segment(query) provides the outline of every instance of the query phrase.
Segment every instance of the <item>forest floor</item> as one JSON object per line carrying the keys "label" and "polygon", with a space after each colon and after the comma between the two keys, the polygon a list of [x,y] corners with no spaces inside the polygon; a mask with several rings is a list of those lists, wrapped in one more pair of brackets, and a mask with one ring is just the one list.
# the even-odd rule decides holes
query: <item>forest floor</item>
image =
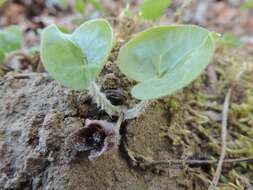
{"label": "forest floor", "polygon": [[[253,188],[253,33],[253,10],[242,10],[236,1],[195,0],[181,15],[181,23],[197,24],[220,33],[232,33],[240,38],[244,45],[238,47],[218,46],[213,59],[203,74],[189,86],[173,95],[153,102],[139,118],[123,123],[121,131],[122,139],[119,147],[98,158],[94,163],[90,163],[85,154],[79,154],[74,160],[69,160],[70,154],[66,139],[71,132],[83,127],[86,119],[104,119],[116,122],[102,111],[97,109],[85,92],[71,91],[59,85],[45,73],[41,73],[40,61],[38,52],[11,60],[8,66],[1,66],[0,73],[0,189],[26,189],[68,189],[83,190],[130,189],[167,190],[184,189],[191,190],[208,189],[214,176],[222,149],[221,130],[224,117],[223,111],[224,103],[229,104],[227,124],[227,141],[226,155],[217,189],[224,190],[249,190]],[[24,51],[39,45],[39,30],[52,23],[56,23],[72,30],[80,23],[94,15],[89,13],[84,17],[67,10],[63,10],[47,7],[39,1],[29,4],[29,1],[10,1],[0,11],[0,25],[5,26],[16,23],[23,31],[25,40]],[[116,34],[116,42],[110,57],[98,80],[103,90],[116,88],[122,92],[125,98],[124,103],[130,105],[134,102],[130,94],[130,90],[133,85],[133,81],[129,81],[118,69],[115,63],[119,48],[135,34],[155,24],[131,18],[119,16],[125,5],[124,1],[103,0],[106,17],[111,23]],[[158,24],[173,24],[173,16],[182,1],[175,1]],[[228,103],[225,98],[231,89],[231,98]],[[132,10],[136,9],[138,1],[133,1]],[[202,160],[203,162],[195,162],[189,163],[184,160]],[[15,73],[10,67],[20,71]],[[235,78],[241,73],[239,80]]]}

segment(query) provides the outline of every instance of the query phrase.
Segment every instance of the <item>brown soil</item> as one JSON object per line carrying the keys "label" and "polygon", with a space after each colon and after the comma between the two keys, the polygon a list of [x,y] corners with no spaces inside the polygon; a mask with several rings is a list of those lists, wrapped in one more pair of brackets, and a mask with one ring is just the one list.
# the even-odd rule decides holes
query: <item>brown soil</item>
{"label": "brown soil", "polygon": [[[76,93],[59,86],[46,75],[42,74],[16,74],[10,73],[1,80],[0,97],[0,153],[0,185],[1,189],[37,189],[69,189],[82,190],[86,189],[90,190],[95,189],[103,190],[110,189],[167,189],[180,189],[174,178],[176,176],[178,180],[183,180],[182,175],[177,169],[171,169],[169,174],[158,175],[151,171],[142,171],[134,169],[128,166],[126,161],[117,148],[99,158],[96,162],[92,163],[88,161],[86,155],[82,154],[77,155],[75,159],[69,161],[70,155],[66,145],[66,139],[69,134],[76,129],[84,126],[84,122],[86,118],[105,118],[90,102],[85,93]],[[148,118],[152,121],[151,116],[163,124],[162,113],[158,112],[148,112],[145,116],[139,118],[138,126],[131,124],[131,134],[135,134],[131,139],[131,145],[130,147],[140,151],[140,153],[154,156],[159,154],[167,148],[159,134],[161,130],[156,123],[145,124],[144,118]]]}
{"label": "brown soil", "polygon": [[[219,46],[212,62],[202,75],[191,85],[172,96],[156,101],[138,118],[122,125],[122,140],[120,146],[101,156],[94,162],[88,161],[87,155],[82,153],[74,155],[66,140],[72,132],[85,126],[85,119],[103,119],[114,123],[117,118],[111,118],[102,111],[97,109],[85,92],[77,92],[69,90],[59,85],[46,74],[30,73],[36,69],[29,68],[23,71],[28,74],[7,73],[6,68],[0,68],[0,75],[6,75],[0,78],[0,190],[28,190],[33,189],[40,190],[44,189],[51,190],[71,189],[76,190],[119,190],[130,189],[134,190],[207,189],[213,177],[217,164],[206,165],[166,164],[150,167],[142,164],[155,160],[184,159],[194,159],[207,160],[219,158],[221,145],[220,132],[222,107],[227,90],[232,84],[235,76],[241,68],[242,63],[247,63],[248,69],[233,90],[230,106],[228,121],[228,148],[226,154],[226,159],[233,159],[249,157],[253,156],[253,143],[252,139],[253,131],[253,72],[252,42],[247,39],[252,39],[252,10],[242,11],[237,4],[232,6],[231,1],[210,1],[196,0],[186,11],[182,22],[201,25],[218,32],[231,32],[247,40],[245,46],[241,49],[231,49]],[[120,72],[115,63],[119,48],[135,34],[155,24],[134,19],[118,17],[119,13],[125,6],[125,1],[103,0],[110,14],[117,17],[108,17],[114,29],[116,43],[107,63],[98,80],[103,90],[110,89],[117,89],[123,94],[121,103],[132,106],[136,101],[132,99],[130,91],[135,82],[129,80]],[[40,4],[35,4],[39,10],[34,12],[42,14],[36,19],[32,18],[36,15],[27,15],[33,8],[29,5],[17,4],[13,1],[0,10],[0,26],[18,24],[24,32],[26,48],[39,44],[39,36],[36,30],[44,27],[52,22],[63,25],[72,30],[80,23],[71,22],[72,13],[44,9]],[[221,177],[217,189],[230,189],[234,190],[249,189],[253,186],[253,161],[224,164]],[[168,10],[167,16],[161,20],[161,24],[171,24],[176,9],[183,1],[178,0]],[[202,2],[209,7],[197,17]],[[40,60],[35,59],[36,66]],[[136,0],[132,3],[141,1]]]}

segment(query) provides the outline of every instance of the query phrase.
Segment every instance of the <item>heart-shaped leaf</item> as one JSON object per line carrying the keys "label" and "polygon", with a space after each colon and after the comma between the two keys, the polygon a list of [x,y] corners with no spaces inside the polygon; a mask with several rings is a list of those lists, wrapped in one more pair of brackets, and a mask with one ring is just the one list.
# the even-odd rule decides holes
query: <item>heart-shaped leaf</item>
{"label": "heart-shaped leaf", "polygon": [[121,71],[130,78],[140,82],[132,90],[132,95],[139,99],[153,99],[165,96],[171,94],[187,85],[199,75],[207,65],[214,52],[215,46],[215,39],[217,34],[200,27],[189,25],[179,25],[175,26],[163,26],[150,29],[140,33],[121,48],[117,63]]}
{"label": "heart-shaped leaf", "polygon": [[57,26],[53,25],[50,26],[45,29],[42,34],[41,53],[42,61],[46,69],[59,83],[72,89],[78,90],[87,89],[92,81],[94,81],[102,69],[112,48],[113,34],[110,25],[106,20],[102,19],[95,19],[87,22],[83,24],[75,30],[72,34],[68,34],[61,32]]}

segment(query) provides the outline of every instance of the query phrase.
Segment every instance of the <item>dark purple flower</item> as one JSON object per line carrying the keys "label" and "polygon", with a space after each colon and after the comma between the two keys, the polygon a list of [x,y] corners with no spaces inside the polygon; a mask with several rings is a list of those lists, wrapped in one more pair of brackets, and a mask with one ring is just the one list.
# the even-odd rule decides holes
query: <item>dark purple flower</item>
{"label": "dark purple flower", "polygon": [[117,144],[119,135],[117,131],[115,129],[115,124],[102,120],[91,120],[87,119],[84,128],[79,129],[72,134],[71,135],[71,140],[72,148],[77,151],[80,152],[88,152],[89,154],[88,158],[93,161],[94,160],[101,155],[112,148]]}

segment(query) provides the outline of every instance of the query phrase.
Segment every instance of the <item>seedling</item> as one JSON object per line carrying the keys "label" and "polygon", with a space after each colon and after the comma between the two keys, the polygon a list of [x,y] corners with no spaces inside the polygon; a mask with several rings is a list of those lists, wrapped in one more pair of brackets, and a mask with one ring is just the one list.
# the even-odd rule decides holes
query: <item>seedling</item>
{"label": "seedling", "polygon": [[99,107],[103,109],[110,115],[124,113],[126,120],[135,117],[142,111],[146,104],[146,100],[155,99],[169,95],[186,86],[198,76],[207,65],[213,54],[215,49],[215,40],[219,35],[197,26],[187,25],[166,26],[156,27],[152,28],[140,33],[122,47],[119,53],[117,64],[122,72],[130,78],[140,82],[132,90],[132,94],[136,99],[145,100],[132,109],[128,110],[112,105],[96,84],[95,82],[96,78],[102,69],[112,48],[113,35],[112,30],[108,22],[102,19],[96,19],[83,24],[71,34],[63,33],[57,26],[53,25],[46,28],[42,33],[41,56],[44,65],[46,69],[57,81],[65,86],[75,90],[82,90],[87,89]]}
{"label": "seedling", "polygon": [[88,89],[91,97],[92,97],[99,107],[106,110],[108,114],[112,115],[118,112],[118,109],[107,100],[105,95],[101,93],[95,82],[96,78],[102,69],[112,48],[113,40],[113,34],[112,29],[107,21],[103,19],[98,19],[90,21],[83,24],[71,34],[64,33],[55,25],[50,25],[42,32],[41,55],[42,61],[47,71],[60,83],[65,86],[75,90],[81,90]]}
{"label": "seedling", "polygon": [[132,94],[136,99],[145,100],[154,99],[169,95],[186,86],[198,76],[200,75],[210,60],[215,50],[215,40],[218,35],[200,27],[188,25],[179,25],[175,26],[164,26],[152,28],[140,33],[123,47],[121,49],[119,54],[117,63],[120,69],[126,76],[139,82],[132,90]]}
{"label": "seedling", "polygon": [[[138,34],[121,48],[118,57],[117,64],[120,69],[126,76],[139,82],[131,91],[132,96],[142,101],[131,109],[126,109],[125,107],[112,105],[96,84],[95,81],[102,69],[112,48],[113,36],[112,30],[108,22],[102,19],[96,19],[83,24],[71,34],[63,33],[57,26],[53,25],[46,28],[42,33],[41,56],[44,65],[47,71],[60,83],[65,86],[75,90],[82,90],[87,89],[90,95],[96,103],[98,107],[105,110],[109,115],[115,115],[119,116],[119,120],[115,126],[113,136],[110,132],[110,139],[115,139],[111,142],[116,142],[119,138],[118,136],[120,123],[124,120],[138,117],[144,110],[149,100],[160,98],[164,96],[170,95],[186,86],[200,75],[212,57],[215,49],[215,42],[219,35],[197,26],[187,25],[163,26],[151,28]],[[91,153],[101,154],[109,149],[106,142],[107,135],[101,136],[101,134],[107,134],[105,129],[108,124],[104,121],[98,125],[98,121],[91,121],[96,123],[94,131],[91,126],[79,130],[73,134],[75,141],[74,146],[77,151],[81,143],[85,149],[89,147],[91,159],[97,158]],[[92,149],[87,143],[97,145],[98,141],[97,137],[98,133],[101,137],[99,143],[103,143],[103,147],[99,146],[102,151],[97,150],[97,146]],[[91,130],[92,133],[86,133]],[[93,138],[93,142],[89,142]]]}

